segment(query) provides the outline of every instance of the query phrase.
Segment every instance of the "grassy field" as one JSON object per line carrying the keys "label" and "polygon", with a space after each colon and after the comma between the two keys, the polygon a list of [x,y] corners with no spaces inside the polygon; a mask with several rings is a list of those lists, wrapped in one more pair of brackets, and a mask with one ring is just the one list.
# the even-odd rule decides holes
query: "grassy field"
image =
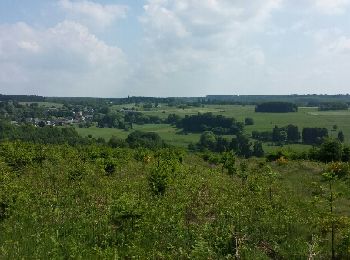
{"label": "grassy field", "polygon": [[54,107],[56,108],[60,108],[64,105],[63,104],[50,102],[20,102],[20,104],[25,105],[29,105],[33,103],[36,103],[40,106],[38,107],[50,108]]}
{"label": "grassy field", "polygon": [[[176,114],[182,116],[210,112],[217,115],[223,115],[227,117],[233,117],[242,122],[246,117],[250,117],[254,119],[254,125],[245,127],[246,134],[250,135],[252,131],[271,131],[275,125],[281,127],[290,124],[298,125],[300,131],[305,127],[324,127],[328,129],[331,137],[336,137],[339,130],[343,131],[346,143],[350,144],[350,111],[320,111],[315,107],[300,107],[298,113],[255,113],[254,106],[224,105],[207,105],[203,107],[193,107],[184,109],[162,105],[161,107],[152,109],[144,112],[140,106],[140,112],[150,115],[155,115],[164,119],[170,114]],[[200,134],[189,134],[187,135],[179,134],[176,128],[166,124],[150,124],[148,125],[134,125],[134,130],[148,131],[157,133],[169,144],[185,147],[192,142],[198,142]],[[77,129],[81,135],[86,136],[90,134],[94,137],[101,137],[107,140],[113,135],[122,138],[126,138],[129,133],[123,130],[115,129],[102,129],[93,127],[86,129]],[[284,146],[283,149],[291,149],[301,151],[311,147],[299,144]],[[281,148],[264,144],[265,151],[272,151]],[[124,107],[132,108],[133,104],[112,107],[116,111]],[[332,131],[334,125],[337,125],[338,131]]]}
{"label": "grassy field", "polygon": [[[186,134],[186,135],[178,133],[178,129],[174,127],[167,124],[149,124],[145,125],[135,125],[133,130],[137,130],[149,132],[154,132],[158,133],[165,142],[169,144],[177,146],[186,147],[191,143],[198,142],[200,134]],[[125,131],[120,129],[104,128],[91,127],[89,128],[76,128],[76,129],[80,135],[85,136],[91,135],[96,138],[102,137],[107,140],[113,136],[125,139],[132,131]]]}
{"label": "grassy field", "polygon": [[[326,127],[334,137],[336,133],[331,132],[333,125],[337,125],[339,130],[343,131],[346,137],[350,136],[350,111],[318,111],[318,109],[314,107],[301,107],[297,113],[256,113],[253,106],[223,105],[209,105],[205,107],[185,109],[171,108],[158,108],[151,111],[144,111],[144,113],[155,115],[165,118],[169,114],[175,113],[182,116],[200,113],[211,112],[214,114],[220,114],[229,117],[233,117],[240,121],[244,121],[244,118],[249,117],[253,118],[255,123],[254,125],[245,127],[248,134],[255,130],[260,131],[271,131],[275,125],[282,127],[291,124],[297,125],[301,129],[304,127]],[[350,139],[345,138],[349,143]]]}

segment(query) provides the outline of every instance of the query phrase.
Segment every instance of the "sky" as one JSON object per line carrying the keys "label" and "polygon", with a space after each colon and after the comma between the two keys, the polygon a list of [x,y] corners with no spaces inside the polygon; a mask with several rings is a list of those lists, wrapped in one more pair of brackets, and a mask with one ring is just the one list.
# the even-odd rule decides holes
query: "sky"
{"label": "sky", "polygon": [[137,96],[203,96],[213,94],[237,95],[262,94],[345,94],[350,92],[350,0],[138,0],[0,0],[0,94],[24,94],[50,96],[116,97]]}

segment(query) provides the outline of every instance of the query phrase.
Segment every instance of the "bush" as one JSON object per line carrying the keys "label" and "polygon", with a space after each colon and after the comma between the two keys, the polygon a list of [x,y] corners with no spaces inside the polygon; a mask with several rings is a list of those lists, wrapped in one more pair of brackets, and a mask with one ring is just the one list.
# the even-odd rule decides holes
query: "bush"
{"label": "bush", "polygon": [[331,139],[327,139],[321,146],[319,152],[319,159],[324,162],[340,161],[342,160],[343,148],[342,144],[337,140]]}
{"label": "bush", "polygon": [[167,167],[165,165],[161,165],[152,169],[148,178],[148,181],[150,189],[153,195],[163,195],[165,192],[168,185],[168,175],[169,175]]}
{"label": "bush", "polygon": [[254,121],[253,118],[245,118],[245,125],[254,125]]}
{"label": "bush", "polygon": [[338,162],[333,162],[329,164],[328,164],[326,168],[326,172],[332,172],[336,177],[340,179],[348,176],[350,171],[349,165],[348,163]]}

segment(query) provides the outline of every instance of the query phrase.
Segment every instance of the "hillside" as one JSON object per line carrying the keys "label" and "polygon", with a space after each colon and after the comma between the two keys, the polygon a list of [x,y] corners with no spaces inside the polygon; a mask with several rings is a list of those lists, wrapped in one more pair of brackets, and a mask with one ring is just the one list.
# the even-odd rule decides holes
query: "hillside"
{"label": "hillside", "polygon": [[[19,142],[4,142],[0,148],[0,259],[34,258],[38,259],[59,258],[102,258],[181,259],[232,259],[236,257],[243,259],[304,259],[313,254],[319,259],[326,259],[331,257],[331,231],[333,226],[335,256],[344,259],[350,257],[350,196],[347,164],[332,164],[327,166],[317,162],[280,160],[267,164],[264,159],[238,159],[227,153],[223,155],[222,163],[206,162],[201,157],[176,149],[163,149],[156,152],[145,149],[110,148],[103,146],[89,145],[73,147],[66,145],[37,145]],[[339,179],[328,180],[321,174],[327,170],[337,174]],[[330,201],[334,210],[330,212]]]}

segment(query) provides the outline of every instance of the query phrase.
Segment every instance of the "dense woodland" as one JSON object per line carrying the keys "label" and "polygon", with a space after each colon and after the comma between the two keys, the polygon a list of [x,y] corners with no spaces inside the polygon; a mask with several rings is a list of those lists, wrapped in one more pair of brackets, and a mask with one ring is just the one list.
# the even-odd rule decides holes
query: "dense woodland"
{"label": "dense woodland", "polygon": [[349,106],[347,103],[341,102],[330,102],[326,103],[321,103],[319,106],[319,110],[321,111],[338,110],[348,110]]}
{"label": "dense woodland", "polygon": [[243,131],[244,123],[238,122],[233,118],[227,118],[223,116],[219,115],[214,115],[210,113],[201,114],[188,116],[178,121],[176,125],[178,128],[182,128],[184,132],[197,132],[212,131],[216,134],[224,135],[225,134],[239,134]]}
{"label": "dense woodland", "polygon": [[275,101],[277,102],[265,102],[257,105],[255,109],[256,112],[284,113],[293,112],[297,112],[298,108],[298,107],[296,104],[288,102],[279,102]]}

